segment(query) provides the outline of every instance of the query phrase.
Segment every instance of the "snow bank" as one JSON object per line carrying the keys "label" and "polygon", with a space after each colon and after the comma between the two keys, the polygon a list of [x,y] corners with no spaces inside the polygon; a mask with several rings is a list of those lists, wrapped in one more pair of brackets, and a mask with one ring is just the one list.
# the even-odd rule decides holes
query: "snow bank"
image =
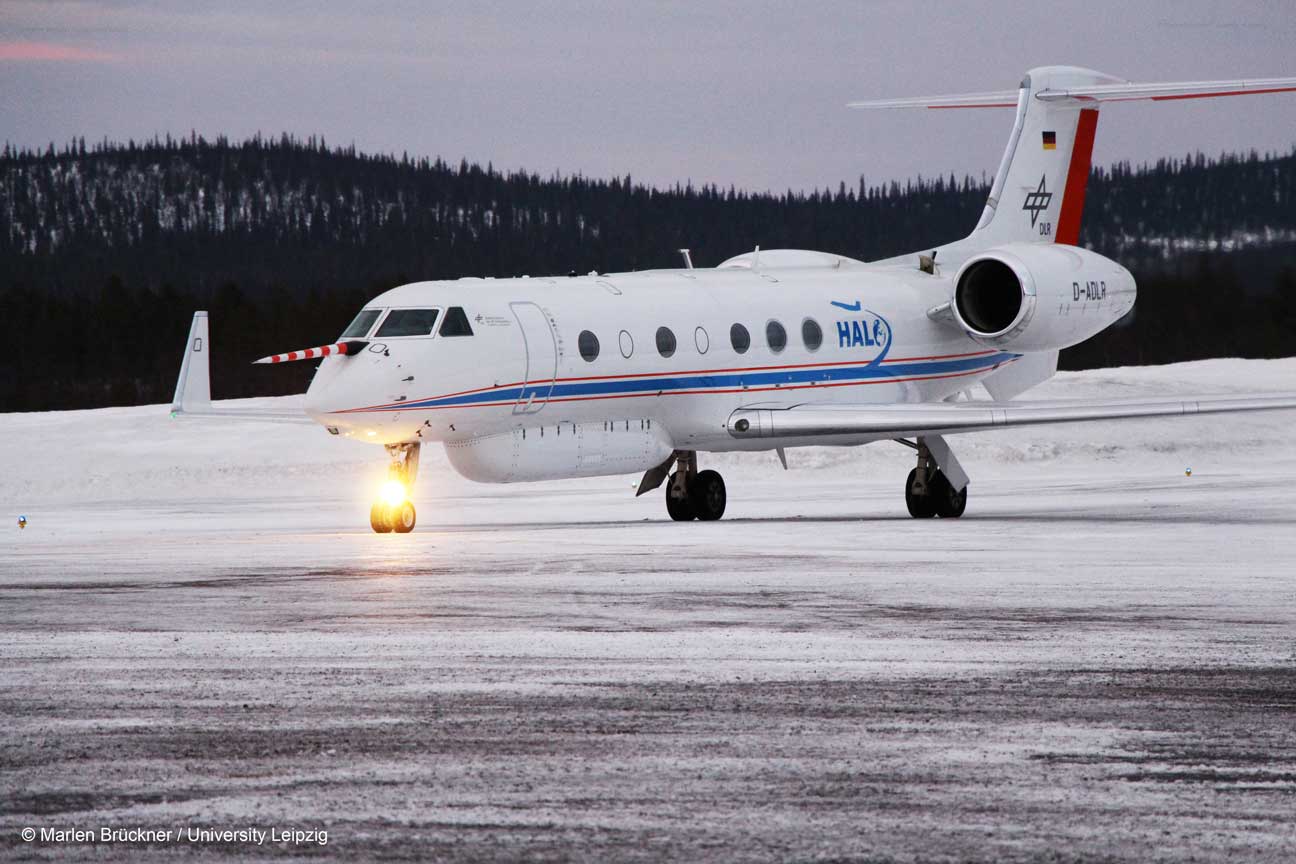
{"label": "snow bank", "polygon": [[[365,507],[383,474],[386,459],[380,447],[331,436],[322,427],[223,420],[170,420],[166,405],[80,411],[0,414],[0,499],[13,514],[52,505],[134,504],[258,500],[340,503]],[[1109,475],[1114,481],[1132,472],[1158,474],[1252,469],[1271,461],[1293,458],[1293,412],[1085,424],[969,434],[956,438],[956,451],[975,479],[1007,473]],[[1296,390],[1296,358],[1276,360],[1223,359],[1156,367],[1117,368],[1060,374],[1028,395],[1030,399],[1130,398]],[[896,486],[912,457],[907,449],[884,443],[862,448],[804,448],[788,453],[793,472],[783,475],[773,454],[705,454],[701,460],[737,480],[817,485],[835,484]],[[459,478],[448,465],[440,447],[432,445],[422,459],[419,496],[523,497],[540,489],[577,494],[596,491],[622,496],[638,477],[603,478],[505,487],[482,486]],[[241,400],[233,404],[293,409],[301,397]]]}

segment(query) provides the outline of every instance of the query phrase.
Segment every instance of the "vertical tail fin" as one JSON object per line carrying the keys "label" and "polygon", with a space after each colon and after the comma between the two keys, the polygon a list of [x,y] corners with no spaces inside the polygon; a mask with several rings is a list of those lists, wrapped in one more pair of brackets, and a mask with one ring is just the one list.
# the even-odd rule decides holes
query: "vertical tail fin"
{"label": "vertical tail fin", "polygon": [[[939,263],[956,266],[973,253],[998,244],[1017,242],[1078,244],[1099,105],[1108,101],[1164,101],[1296,91],[1296,78],[1135,84],[1092,70],[1067,65],[1033,68],[1022,81],[1020,90],[852,103],[852,107],[953,109],[1016,107],[1016,119],[981,218],[969,237],[937,248]],[[917,260],[913,253],[878,263],[898,263]]]}
{"label": "vertical tail fin", "polygon": [[208,316],[207,311],[196,311],[193,318],[171,409],[173,415],[189,411],[205,411],[211,408],[209,361]]}
{"label": "vertical tail fin", "polygon": [[1039,94],[1067,87],[1117,83],[1117,78],[1076,67],[1046,67],[1030,71],[1023,81],[1018,94],[1016,120],[985,207],[977,226],[965,241],[982,248],[1008,242],[1055,242],[1077,245],[1098,115],[1097,103],[1040,101]]}

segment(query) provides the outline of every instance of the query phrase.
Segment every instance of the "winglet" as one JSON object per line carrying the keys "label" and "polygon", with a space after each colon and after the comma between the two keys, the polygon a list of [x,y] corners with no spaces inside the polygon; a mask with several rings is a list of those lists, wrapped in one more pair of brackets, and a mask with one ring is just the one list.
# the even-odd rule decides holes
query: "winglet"
{"label": "winglet", "polygon": [[172,416],[192,410],[211,410],[209,361],[208,313],[204,311],[195,311],[171,408]]}

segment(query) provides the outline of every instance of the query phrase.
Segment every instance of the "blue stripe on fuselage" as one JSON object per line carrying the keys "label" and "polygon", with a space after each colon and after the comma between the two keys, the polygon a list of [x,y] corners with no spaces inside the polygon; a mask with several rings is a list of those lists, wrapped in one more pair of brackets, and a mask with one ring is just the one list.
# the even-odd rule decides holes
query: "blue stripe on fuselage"
{"label": "blue stripe on fuselage", "polygon": [[680,391],[699,391],[766,387],[778,384],[799,384],[841,382],[946,375],[987,369],[1016,358],[1021,355],[1002,352],[978,357],[943,360],[905,362],[881,365],[874,360],[866,364],[845,367],[706,374],[672,377],[564,382],[543,382],[461,395],[434,398],[362,410],[385,411],[405,411],[423,408],[437,408],[488,403],[525,401],[533,397],[539,400],[575,397],[612,396],[622,394],[665,393]]}

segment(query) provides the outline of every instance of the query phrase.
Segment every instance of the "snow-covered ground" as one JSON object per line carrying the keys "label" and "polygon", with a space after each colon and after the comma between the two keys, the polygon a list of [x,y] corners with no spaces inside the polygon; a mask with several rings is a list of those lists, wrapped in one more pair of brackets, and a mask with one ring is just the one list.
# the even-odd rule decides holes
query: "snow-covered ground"
{"label": "snow-covered ground", "polygon": [[[726,476],[730,506],[722,523],[669,523],[659,492],[635,500],[632,477],[488,487],[457,478],[437,449],[424,455],[418,491],[419,528],[409,536],[371,534],[366,511],[384,468],[382,449],[331,437],[318,427],[173,420],[159,407],[0,416],[0,857],[59,857],[77,849],[18,839],[21,827],[175,826],[328,828],[326,855],[404,858],[731,859],[1111,859],[1292,860],[1296,846],[1296,412],[1231,415],[981,433],[954,440],[973,481],[963,520],[910,521],[901,494],[912,453],[896,445],[791,451],[787,473],[772,455],[701,457]],[[1296,390],[1296,358],[1060,374],[1030,398],[1124,397]],[[97,846],[97,857],[134,860],[177,850],[160,847]],[[255,846],[182,843],[194,856],[257,856]]]}

